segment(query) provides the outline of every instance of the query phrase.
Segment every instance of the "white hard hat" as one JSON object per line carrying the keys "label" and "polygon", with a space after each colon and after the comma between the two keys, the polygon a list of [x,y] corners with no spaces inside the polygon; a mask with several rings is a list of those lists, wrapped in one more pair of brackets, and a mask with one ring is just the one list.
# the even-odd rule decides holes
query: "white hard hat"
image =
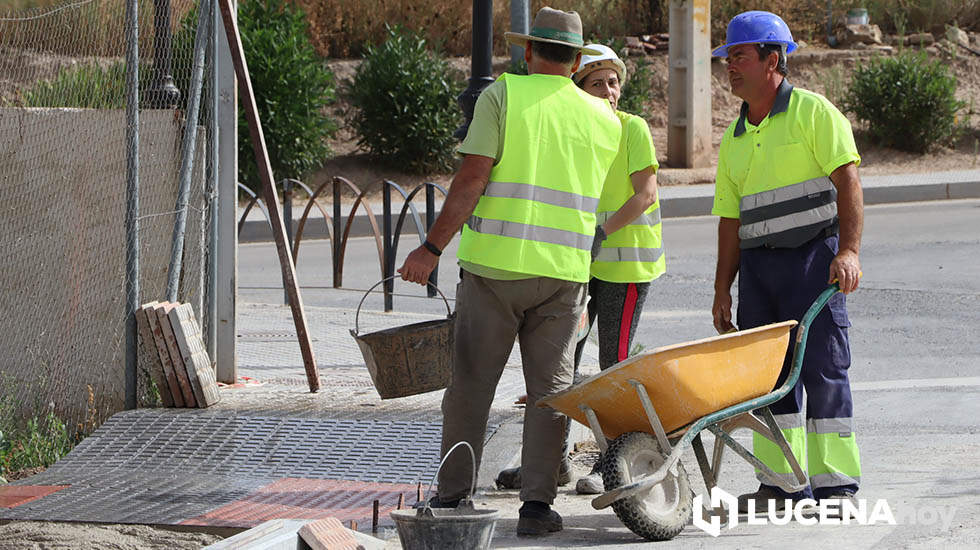
{"label": "white hard hat", "polygon": [[579,70],[572,76],[575,83],[580,84],[585,77],[592,72],[599,69],[611,69],[617,72],[621,85],[626,83],[627,77],[627,72],[625,64],[618,56],[614,50],[607,46],[602,44],[589,44],[585,47],[602,53],[598,55],[582,55]]}

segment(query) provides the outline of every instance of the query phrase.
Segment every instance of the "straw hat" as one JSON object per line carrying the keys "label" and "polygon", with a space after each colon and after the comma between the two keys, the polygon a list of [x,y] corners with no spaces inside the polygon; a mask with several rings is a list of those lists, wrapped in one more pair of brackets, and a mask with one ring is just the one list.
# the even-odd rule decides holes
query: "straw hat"
{"label": "straw hat", "polygon": [[534,41],[558,44],[580,49],[583,54],[598,55],[602,52],[584,46],[581,20],[577,12],[556,10],[549,7],[544,7],[536,15],[529,35],[511,32],[506,32],[504,36],[509,43],[520,47],[525,47],[527,41]]}

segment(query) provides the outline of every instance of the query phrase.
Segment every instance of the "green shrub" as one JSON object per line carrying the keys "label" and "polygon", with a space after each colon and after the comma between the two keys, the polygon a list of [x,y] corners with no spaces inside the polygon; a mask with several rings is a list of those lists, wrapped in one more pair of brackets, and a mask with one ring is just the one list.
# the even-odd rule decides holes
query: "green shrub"
{"label": "green shrub", "polygon": [[[238,18],[242,41],[273,172],[277,180],[288,177],[301,178],[320,167],[330,152],[326,139],[336,131],[336,125],[325,112],[325,107],[335,99],[334,76],[314,50],[310,42],[306,17],[302,9],[285,0],[251,0],[240,4]],[[239,177],[241,182],[260,192],[261,187],[244,110],[239,111]]]}
{"label": "green shrub", "polygon": [[116,62],[104,68],[96,64],[86,64],[63,69],[51,80],[40,81],[23,92],[23,102],[26,107],[58,108],[62,107],[102,109],[121,109],[125,107],[126,89],[126,67],[124,62]]}
{"label": "green shrub", "polygon": [[923,153],[935,145],[947,143],[954,138],[957,130],[957,113],[965,104],[955,99],[957,80],[940,60],[929,62],[924,54],[907,51],[893,57],[877,57],[857,67],[843,102],[844,110],[855,114],[858,120],[868,122],[868,133],[872,139],[885,146],[907,151]]}
{"label": "green shrub", "polygon": [[352,122],[359,136],[359,144],[365,147],[383,163],[418,173],[451,170],[453,166],[455,140],[452,134],[461,123],[461,115],[455,100],[462,88],[461,81],[444,58],[426,48],[426,41],[418,35],[396,26],[388,29],[388,40],[379,46],[369,45],[349,91],[350,100],[356,110]]}
{"label": "green shrub", "polygon": [[66,425],[50,410],[46,415],[32,417],[21,426],[14,426],[9,422],[0,422],[0,476],[5,476],[10,473],[29,468],[46,467],[51,465],[71,450],[74,444]]}

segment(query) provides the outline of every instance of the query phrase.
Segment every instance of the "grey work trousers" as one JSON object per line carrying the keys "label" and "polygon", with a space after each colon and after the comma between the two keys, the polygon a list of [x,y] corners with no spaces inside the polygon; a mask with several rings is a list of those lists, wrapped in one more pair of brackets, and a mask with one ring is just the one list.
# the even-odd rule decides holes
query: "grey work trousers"
{"label": "grey work trousers", "polygon": [[[463,271],[456,295],[456,310],[454,364],[452,380],[444,395],[442,405],[443,418],[442,455],[458,441],[466,441],[473,445],[479,470],[491,403],[515,338],[519,339],[524,375],[528,396],[523,435],[521,501],[539,501],[551,504],[557,493],[558,470],[562,458],[561,449],[567,417],[553,410],[534,406],[537,400],[569,387],[572,381],[574,337],[587,293],[587,284],[542,277],[513,281],[504,281],[485,278]],[[470,494],[472,475],[469,453],[457,449],[446,462],[439,476],[438,495],[441,501],[450,501]]]}

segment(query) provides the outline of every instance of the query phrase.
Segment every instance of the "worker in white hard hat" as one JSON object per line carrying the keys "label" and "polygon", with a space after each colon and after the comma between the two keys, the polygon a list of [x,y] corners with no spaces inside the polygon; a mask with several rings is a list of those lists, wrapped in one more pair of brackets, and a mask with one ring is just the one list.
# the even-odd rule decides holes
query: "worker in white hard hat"
{"label": "worker in white hard hat", "polygon": [[[579,70],[572,77],[578,86],[591,95],[609,100],[623,128],[618,154],[605,180],[596,213],[598,232],[605,236],[601,248],[592,263],[589,286],[588,319],[589,330],[598,317],[599,363],[602,370],[628,358],[641,312],[652,282],[665,272],[665,258],[663,248],[656,174],[659,167],[653,142],[647,123],[643,118],[617,109],[623,86],[628,78],[625,64],[610,47],[600,44],[588,44],[588,48],[600,52],[595,55],[583,55]],[[600,494],[603,489],[601,478],[595,467],[590,474],[578,480],[576,487],[578,494]],[[520,467],[502,470],[497,477],[497,486],[512,488],[520,487]],[[576,377],[588,332],[584,330],[575,351],[575,371]],[[560,471],[560,481],[570,482],[570,466],[566,461]]]}

